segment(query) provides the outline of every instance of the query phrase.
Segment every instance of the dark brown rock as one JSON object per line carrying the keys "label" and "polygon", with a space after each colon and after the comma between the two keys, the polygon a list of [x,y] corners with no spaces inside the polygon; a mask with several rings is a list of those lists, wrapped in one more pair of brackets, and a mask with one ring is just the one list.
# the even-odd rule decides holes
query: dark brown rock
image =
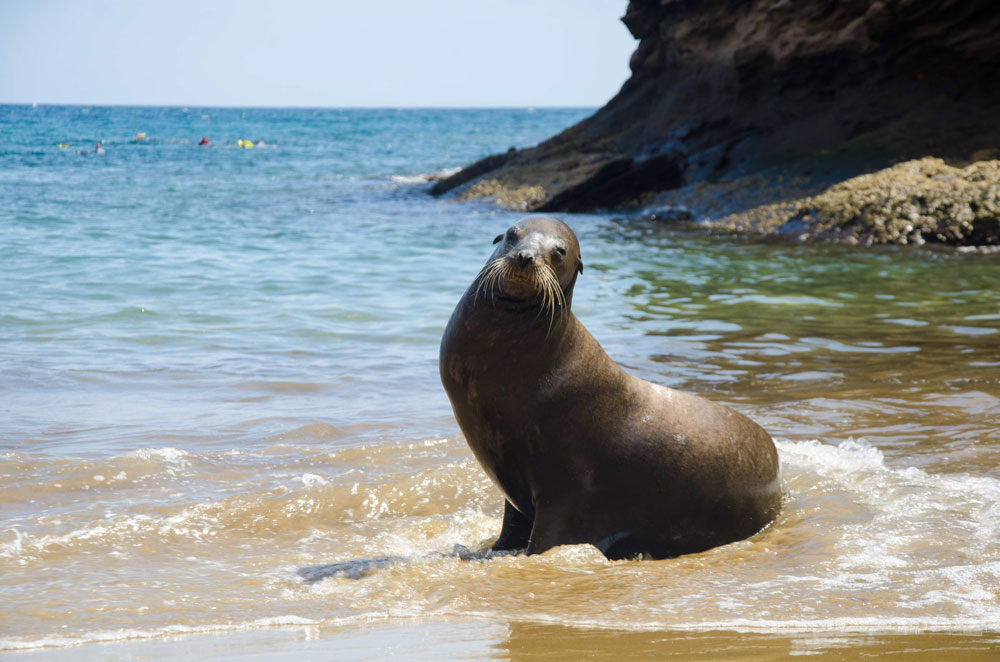
{"label": "dark brown rock", "polygon": [[[630,61],[632,73],[616,96],[592,116],[542,144],[489,161],[490,192],[507,187],[538,187],[532,209],[579,211],[630,204],[670,187],[745,177],[778,165],[835,171],[840,180],[911,158],[935,156],[952,162],[966,160],[975,150],[1000,148],[1000,4],[990,0],[861,0],[801,2],[786,0],[632,0],[622,21],[640,42]],[[483,176],[481,162],[454,176],[464,184]],[[645,170],[647,160],[665,167]]]}
{"label": "dark brown rock", "polygon": [[625,158],[612,161],[601,167],[594,175],[575,185],[565,189],[535,207],[534,211],[566,211],[573,212],[612,208],[630,201],[645,193],[656,192],[677,187],[683,180],[681,169],[676,160],[666,155],[658,155],[638,162]]}

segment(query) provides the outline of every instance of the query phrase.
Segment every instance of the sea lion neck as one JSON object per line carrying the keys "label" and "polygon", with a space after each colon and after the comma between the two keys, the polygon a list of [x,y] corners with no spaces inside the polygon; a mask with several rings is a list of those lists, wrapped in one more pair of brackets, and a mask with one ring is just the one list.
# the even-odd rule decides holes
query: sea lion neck
{"label": "sea lion neck", "polygon": [[516,329],[518,334],[525,337],[537,334],[544,336],[554,336],[572,317],[569,296],[566,297],[566,306],[560,305],[551,310],[546,308],[543,297],[539,295],[528,298],[515,298],[498,293],[491,295],[476,294],[475,286],[466,294],[465,303],[469,316],[488,326]]}

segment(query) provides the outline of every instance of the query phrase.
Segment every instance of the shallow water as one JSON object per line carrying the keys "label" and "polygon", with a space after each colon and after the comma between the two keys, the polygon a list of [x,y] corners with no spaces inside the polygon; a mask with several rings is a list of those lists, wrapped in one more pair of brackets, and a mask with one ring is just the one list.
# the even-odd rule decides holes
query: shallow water
{"label": "shallow water", "polygon": [[[878,646],[897,637],[900,647],[996,651],[1000,611],[1000,269],[996,254],[938,250],[859,249],[750,241],[607,215],[566,215],[580,238],[586,268],[577,285],[573,309],[615,359],[640,376],[732,405],[763,424],[779,442],[787,497],[779,520],[754,538],[696,555],[655,562],[610,562],[587,546],[562,547],[540,556],[465,561],[452,554],[456,544],[476,548],[500,530],[501,500],[466,448],[437,377],[437,343],[452,308],[492,249],[491,240],[521,214],[431,199],[421,174],[453,167],[510,146],[532,144],[587,114],[583,110],[397,111],[39,108],[0,108],[0,284],[0,487],[0,650],[21,651],[94,642],[167,641],[170,636],[287,632],[333,644],[370,626],[382,642],[430,630],[427,641],[464,657],[542,657],[553,642],[610,651],[767,649],[775,656]],[[311,583],[296,574],[302,567],[387,558],[392,560]],[[249,151],[234,146],[241,136],[266,143]],[[177,656],[167,645],[151,656]],[[106,153],[89,153],[99,138]]]}

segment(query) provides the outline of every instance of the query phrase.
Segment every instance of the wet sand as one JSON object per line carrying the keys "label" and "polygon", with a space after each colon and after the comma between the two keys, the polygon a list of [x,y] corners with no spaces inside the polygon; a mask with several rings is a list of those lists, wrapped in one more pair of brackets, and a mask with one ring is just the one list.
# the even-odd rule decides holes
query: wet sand
{"label": "wet sand", "polygon": [[827,631],[768,634],[727,631],[688,632],[666,631],[634,632],[597,629],[580,629],[557,625],[463,621],[402,621],[340,627],[291,627],[223,634],[190,635],[173,638],[129,641],[64,648],[6,652],[4,658],[19,662],[45,662],[195,659],[216,662],[239,660],[305,662],[309,660],[382,660],[388,658],[411,660],[507,660],[514,661],[572,659],[611,660],[728,660],[751,661],[780,660],[801,656],[817,661],[862,659],[902,661],[994,661],[1000,653],[1000,633],[888,633]]}

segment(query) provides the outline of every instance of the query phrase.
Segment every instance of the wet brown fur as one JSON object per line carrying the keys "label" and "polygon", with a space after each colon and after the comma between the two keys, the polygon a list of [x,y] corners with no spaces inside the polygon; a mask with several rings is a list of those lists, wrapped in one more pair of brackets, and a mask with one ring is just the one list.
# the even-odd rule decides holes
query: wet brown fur
{"label": "wet brown fur", "polygon": [[522,220],[496,239],[496,250],[456,307],[441,342],[440,373],[459,424],[475,456],[506,497],[504,524],[493,550],[525,549],[531,555],[561,544],[592,543],[610,558],[645,557],[660,558],[698,551],[753,535],[772,520],[781,506],[780,474],[777,453],[769,434],[746,417],[719,404],[630,376],[613,362],[571,311],[573,287],[583,268],[578,241],[570,228],[557,219],[541,217]]}

